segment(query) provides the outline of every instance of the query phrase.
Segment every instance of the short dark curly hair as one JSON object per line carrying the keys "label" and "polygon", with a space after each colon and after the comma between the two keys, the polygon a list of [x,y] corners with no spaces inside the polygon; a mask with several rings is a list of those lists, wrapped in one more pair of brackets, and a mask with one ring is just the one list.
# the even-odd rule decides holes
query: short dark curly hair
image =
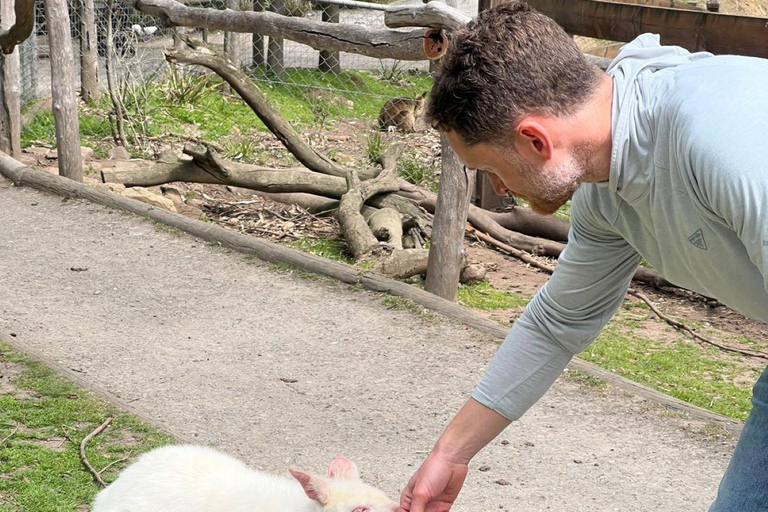
{"label": "short dark curly hair", "polygon": [[438,66],[426,111],[426,119],[436,130],[457,132],[466,144],[471,146],[480,142],[497,143],[505,141],[522,116],[536,114],[557,117],[573,114],[595,90],[599,82],[600,70],[588,61],[568,34],[551,19],[522,2],[511,2],[484,11],[464,27],[453,34],[449,49]]}

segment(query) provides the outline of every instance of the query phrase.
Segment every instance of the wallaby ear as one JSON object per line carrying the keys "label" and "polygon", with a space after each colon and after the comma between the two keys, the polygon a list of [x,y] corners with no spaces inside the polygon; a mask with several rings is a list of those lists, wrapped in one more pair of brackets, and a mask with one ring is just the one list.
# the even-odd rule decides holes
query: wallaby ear
{"label": "wallaby ear", "polygon": [[327,504],[328,498],[328,494],[327,483],[321,478],[304,471],[289,468],[290,474],[300,483],[306,494],[309,498],[323,505]]}
{"label": "wallaby ear", "polygon": [[359,474],[355,464],[343,457],[337,457],[330,463],[328,474],[329,474],[329,478],[339,480],[354,480],[359,479]]}

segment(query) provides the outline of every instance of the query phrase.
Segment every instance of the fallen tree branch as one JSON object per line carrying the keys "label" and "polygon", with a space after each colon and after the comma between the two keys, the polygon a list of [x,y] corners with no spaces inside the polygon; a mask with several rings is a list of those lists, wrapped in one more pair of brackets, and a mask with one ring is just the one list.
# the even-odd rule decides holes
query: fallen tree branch
{"label": "fallen tree branch", "polygon": [[402,151],[402,146],[394,146],[385,154],[384,169],[377,177],[369,181],[361,182],[355,170],[351,170],[347,176],[348,191],[341,196],[337,216],[342,234],[353,257],[358,260],[379,247],[379,243],[361,212],[362,205],[371,197],[386,192],[393,192],[399,190],[399,185],[395,175],[396,161]]}
{"label": "fallen tree branch", "polygon": [[[0,31],[0,48],[4,54],[8,55],[14,52],[15,47],[25,41],[31,34],[33,30],[35,17],[35,0],[15,0],[14,8],[15,16],[15,20],[14,25],[5,30]],[[2,0],[5,2],[10,0]]]}
{"label": "fallen tree branch", "polygon": [[289,17],[266,11],[238,11],[188,7],[174,0],[122,0],[122,2],[150,15],[159,16],[167,27],[191,27],[242,33],[254,33],[270,37],[282,38],[308,45],[317,50],[349,52],[376,58],[388,58],[413,61],[426,60],[421,46],[424,30],[416,30],[405,32],[386,29],[375,29],[365,26],[312,21],[302,17]]}
{"label": "fallen tree branch", "polygon": [[[171,62],[204,66],[213,71],[230,84],[266,126],[280,141],[303,165],[318,173],[343,177],[347,175],[349,169],[339,165],[319,153],[306,143],[298,132],[275,110],[270,106],[267,99],[245,73],[226,58],[218,54],[202,42],[189,40],[185,37],[185,41],[193,50],[174,51],[170,50],[166,52],[166,59]],[[375,173],[361,171],[360,175],[365,179],[372,177]],[[174,2],[174,0],[152,0]],[[239,14],[249,14],[249,12],[239,12]]]}
{"label": "fallen tree branch", "polygon": [[114,465],[127,460],[130,458],[130,454],[129,456],[121,458],[111,462],[106,466],[102,469],[98,471],[98,474],[101,475],[108,469]]}
{"label": "fallen tree branch", "polygon": [[6,443],[9,439],[13,437],[14,436],[21,426],[17,423],[13,431],[8,435],[0,441],[0,447]]}
{"label": "fallen tree branch", "polygon": [[570,225],[569,221],[553,216],[547,216],[536,213],[526,208],[515,207],[510,210],[502,212],[496,212],[484,210],[487,216],[504,228],[526,235],[539,237],[561,242],[567,242]]}
{"label": "fallen tree branch", "polygon": [[726,352],[736,353],[747,356],[768,360],[768,353],[746,349],[742,349],[719,343],[699,334],[693,329],[681,322],[677,321],[663,313],[657,308],[654,305],[647,296],[633,289],[629,289],[628,294],[633,296],[641,300],[647,304],[654,314],[674,328],[688,333],[694,339],[715,347]]}
{"label": "fallen tree branch", "polygon": [[96,481],[102,488],[106,487],[106,484],[101,477],[99,472],[95,470],[88,460],[85,452],[85,448],[88,442],[89,442],[96,436],[106,429],[113,419],[112,417],[108,417],[102,424],[86,436],[80,444],[79,450],[81,461],[92,475]]}

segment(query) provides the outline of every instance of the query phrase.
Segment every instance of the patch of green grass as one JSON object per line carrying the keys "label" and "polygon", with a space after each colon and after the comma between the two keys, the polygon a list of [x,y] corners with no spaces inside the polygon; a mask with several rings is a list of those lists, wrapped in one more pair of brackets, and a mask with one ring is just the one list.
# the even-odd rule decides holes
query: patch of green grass
{"label": "patch of green grass", "polygon": [[373,131],[366,138],[366,153],[368,160],[371,164],[380,164],[386,150],[386,145],[380,131]]}
{"label": "patch of green grass", "polygon": [[[150,449],[175,442],[172,438],[77,387],[48,368],[13,351],[0,342],[0,360],[21,366],[22,372],[11,381],[15,391],[0,396],[0,440],[19,428],[0,448],[0,509],[4,512],[28,511],[43,512],[76,512],[90,503],[99,489],[81,463],[78,450],[80,441],[109,416],[115,417],[109,428],[90,442],[86,450],[91,464],[98,469],[106,467],[109,463],[127,456],[133,457]],[[130,461],[124,461],[111,466],[103,475],[105,482],[113,481],[117,475]]]}
{"label": "patch of green grass", "polygon": [[611,322],[602,333],[579,357],[635,381],[687,402],[736,419],[744,420],[751,408],[751,391],[749,386],[736,386],[733,379],[747,372],[757,380],[760,370],[746,370],[740,360],[743,356],[724,353],[713,347],[703,347],[688,341],[671,341],[659,342],[631,333],[622,333],[619,325]]}
{"label": "patch of green grass", "polygon": [[354,260],[347,255],[346,251],[346,247],[341,240],[324,239],[320,238],[304,238],[291,243],[291,247],[295,248],[326,258],[337,261],[353,264]]}
{"label": "patch of green grass", "polygon": [[460,303],[468,307],[483,310],[496,310],[509,309],[524,306],[528,303],[529,299],[517,294],[496,290],[487,283],[482,283],[459,286],[458,297]]}
{"label": "patch of green grass", "polygon": [[564,373],[564,376],[569,380],[576,382],[593,390],[601,392],[607,391],[608,386],[606,382],[599,378],[587,374],[579,370],[571,370]]}
{"label": "patch of green grass", "polygon": [[396,296],[387,295],[381,299],[381,303],[388,308],[397,310],[406,311],[416,314],[426,320],[433,321],[437,319],[436,315],[412,300],[407,298]]}
{"label": "patch of green grass", "polygon": [[178,228],[156,221],[152,221],[153,224],[156,230],[175,235],[180,236],[185,233]]}
{"label": "patch of green grass", "polygon": [[55,133],[55,123],[53,115],[50,111],[45,111],[37,114],[21,131],[21,143],[22,147],[26,147],[36,142],[43,142],[55,146],[56,142]]}
{"label": "patch of green grass", "polygon": [[411,158],[403,157],[397,163],[397,174],[408,182],[435,192],[437,192],[439,181],[435,169],[417,161]]}

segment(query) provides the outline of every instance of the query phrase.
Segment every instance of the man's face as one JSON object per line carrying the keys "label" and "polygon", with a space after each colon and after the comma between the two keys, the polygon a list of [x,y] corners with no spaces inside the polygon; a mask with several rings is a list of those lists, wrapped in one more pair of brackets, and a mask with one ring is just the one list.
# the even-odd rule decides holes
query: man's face
{"label": "man's face", "polygon": [[473,146],[467,146],[455,131],[446,133],[448,139],[461,162],[468,167],[487,172],[491,183],[497,194],[504,195],[508,192],[529,202],[533,210],[542,214],[553,214],[573,196],[581,179],[585,174],[584,168],[573,155],[566,155],[559,164],[549,163],[542,166],[533,165],[514,152],[511,148],[507,150],[490,144],[480,143]]}

